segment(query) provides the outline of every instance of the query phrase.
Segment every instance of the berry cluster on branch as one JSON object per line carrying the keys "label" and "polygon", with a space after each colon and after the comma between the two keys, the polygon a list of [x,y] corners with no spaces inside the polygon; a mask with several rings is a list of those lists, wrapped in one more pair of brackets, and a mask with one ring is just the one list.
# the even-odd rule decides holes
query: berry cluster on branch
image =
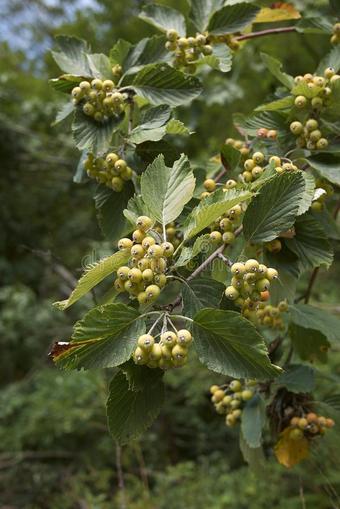
{"label": "berry cluster on branch", "polygon": [[229,427],[233,427],[240,421],[245,403],[253,398],[255,393],[253,387],[258,383],[254,380],[250,380],[242,382],[239,380],[233,380],[227,385],[221,385],[223,386],[214,385],[210,387],[211,400],[215,407],[217,414],[226,415],[226,425]]}
{"label": "berry cluster on branch", "polygon": [[289,438],[293,440],[300,440],[304,437],[310,440],[317,437],[317,436],[324,435],[327,428],[332,428],[335,424],[334,420],[317,414],[313,412],[310,412],[301,416],[295,416],[291,418],[289,427],[290,431],[289,434]]}
{"label": "berry cluster on branch", "polygon": [[86,160],[83,163],[89,177],[97,180],[97,182],[104,184],[112,189],[116,192],[121,192],[124,187],[124,183],[132,179],[133,173],[132,169],[127,164],[125,160],[120,157],[117,153],[109,152],[104,159],[104,157],[99,157],[95,158],[93,154],[89,153]]}

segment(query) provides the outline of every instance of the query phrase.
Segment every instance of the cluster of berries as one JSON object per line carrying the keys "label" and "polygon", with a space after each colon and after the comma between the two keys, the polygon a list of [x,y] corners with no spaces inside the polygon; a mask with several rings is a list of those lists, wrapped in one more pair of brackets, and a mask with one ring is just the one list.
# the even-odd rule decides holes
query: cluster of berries
{"label": "cluster of berries", "polygon": [[330,42],[335,45],[339,44],[340,42],[340,24],[338,21],[333,27],[333,33],[331,37]]}
{"label": "cluster of berries", "polygon": [[242,308],[242,313],[246,316],[250,313],[255,311],[257,303],[262,300],[268,300],[269,296],[269,289],[272,281],[278,278],[278,273],[276,269],[272,268],[268,268],[254,259],[250,259],[243,263],[239,262],[235,263],[231,266],[231,275],[232,273],[231,285],[226,288],[225,293],[226,297],[234,302],[238,306]]}
{"label": "cluster of berries", "polygon": [[212,55],[213,49],[207,42],[206,36],[202,34],[197,34],[196,37],[180,37],[177,31],[173,29],[169,29],[166,34],[167,41],[165,46],[168,51],[174,53],[173,64],[174,68],[184,68],[188,73],[196,73],[196,66],[195,62],[202,56]]}
{"label": "cluster of berries", "polygon": [[316,182],[316,187],[313,201],[311,205],[311,210],[317,212],[321,212],[324,208],[324,204],[326,199],[334,194],[334,190],[333,186],[326,181],[322,179],[318,179]]}
{"label": "cluster of berries", "polygon": [[139,337],[137,342],[137,346],[133,354],[133,359],[136,364],[142,365],[146,365],[151,368],[155,368],[168,369],[176,367],[180,367],[186,364],[188,360],[188,350],[192,340],[192,336],[189,330],[184,329],[175,332],[171,331],[165,331],[160,334],[159,338],[159,342],[156,342],[157,336],[155,337],[150,334],[144,334]]}
{"label": "cluster of berries", "polygon": [[222,216],[217,219],[214,223],[210,225],[211,232],[210,237],[213,243],[220,244],[220,243],[231,244],[235,240],[235,236],[234,232],[239,224],[243,210],[241,204],[237,204]]}
{"label": "cluster of berries", "polygon": [[[206,191],[202,192],[200,198],[203,199],[210,195],[210,194],[216,190],[217,186],[217,184],[215,180],[211,178],[207,178],[203,183],[205,190]],[[233,188],[237,185],[236,181],[232,179],[230,179],[223,185],[223,190],[226,191]]]}
{"label": "cluster of berries", "polygon": [[235,51],[239,49],[240,45],[240,44],[235,37],[231,34],[225,34],[223,35],[216,35],[218,36],[213,35],[209,35],[209,41],[213,44],[226,44],[231,50]]}
{"label": "cluster of berries", "polygon": [[268,305],[263,302],[259,302],[257,307],[256,314],[258,322],[263,326],[271,328],[280,330],[284,330],[285,326],[281,314],[288,311],[288,305],[286,301],[282,301],[276,306]]}
{"label": "cluster of berries", "polygon": [[271,140],[276,140],[277,138],[277,130],[264,128],[259,128],[256,133],[257,137],[264,138]]}
{"label": "cluster of berries", "polygon": [[254,380],[249,380],[243,383],[239,380],[233,380],[227,385],[221,385],[223,386],[214,385],[210,387],[211,399],[212,403],[213,403],[218,414],[226,415],[226,424],[229,428],[235,426],[239,421],[241,417],[243,408],[246,402],[252,399],[254,395],[254,390],[251,388],[258,383]]}
{"label": "cluster of berries", "polygon": [[324,434],[327,428],[332,428],[335,423],[333,419],[318,415],[313,412],[310,412],[301,417],[295,415],[290,421],[290,425],[289,427],[291,430],[289,434],[289,438],[293,440],[300,440],[304,437],[310,439]]}
{"label": "cluster of berries", "polygon": [[310,100],[304,95],[299,94],[295,96],[294,104],[299,109],[304,109],[310,105],[313,109],[320,110],[327,102],[327,100],[332,93],[332,84],[340,78],[340,77],[331,66],[324,71],[324,76],[314,75],[310,73],[303,75],[296,76],[294,79],[295,84],[298,85],[302,83],[306,84],[309,89],[313,90],[313,96]]}
{"label": "cluster of berries", "polygon": [[146,216],[140,216],[136,222],[137,229],[132,234],[132,240],[128,238],[123,238],[118,241],[118,250],[130,250],[130,257],[128,262],[128,266],[123,266],[117,269],[117,277],[114,284],[118,292],[128,292],[132,298],[136,297],[139,303],[142,305],[152,302],[159,296],[161,289],[166,285],[167,281],[165,273],[167,269],[167,259],[172,256],[174,249],[173,243],[167,242],[157,242],[155,238],[147,233],[151,228],[153,224],[152,219]]}
{"label": "cluster of berries", "polygon": [[116,153],[110,152],[104,157],[95,158],[93,154],[89,153],[86,160],[84,162],[84,166],[88,176],[95,179],[100,183],[104,184],[111,188],[116,192],[121,192],[123,189],[125,181],[131,180],[133,173],[132,169],[127,165],[126,161],[119,157]]}
{"label": "cluster of berries", "polygon": [[327,148],[328,144],[328,140],[323,136],[321,131],[317,120],[313,118],[309,118],[304,124],[299,121],[293,121],[290,125],[290,131],[297,137],[296,142],[296,146],[303,148],[305,147],[310,150],[321,150]]}
{"label": "cluster of berries", "polygon": [[[255,152],[251,158],[247,159],[244,163],[244,170],[242,175],[244,182],[248,183],[253,181],[259,178],[265,170],[267,164],[265,160],[265,155],[261,152]],[[276,172],[281,173],[289,171],[297,171],[299,168],[290,162],[283,162],[280,157],[276,156],[271,156],[268,161],[269,164],[274,166]]]}
{"label": "cluster of berries", "polygon": [[81,104],[83,112],[88,116],[93,118],[96,122],[102,122],[115,115],[121,113],[124,107],[124,103],[127,98],[125,94],[120,93],[115,86],[114,82],[108,79],[103,81],[97,78],[90,81],[83,81],[78,84],[80,85],[73,88],[71,94],[75,105]]}
{"label": "cluster of berries", "polygon": [[249,156],[250,150],[246,143],[244,141],[236,139],[230,138],[228,138],[225,140],[225,144],[230,145],[236,149],[239,150],[243,158],[245,158]]}
{"label": "cluster of berries", "polygon": [[[166,227],[165,232],[167,240],[171,242],[175,249],[177,248],[183,239],[183,232],[179,229],[176,226],[176,222],[172,222],[166,225]],[[163,231],[162,227],[160,225],[156,224],[153,228],[154,231],[160,235],[162,235]]]}

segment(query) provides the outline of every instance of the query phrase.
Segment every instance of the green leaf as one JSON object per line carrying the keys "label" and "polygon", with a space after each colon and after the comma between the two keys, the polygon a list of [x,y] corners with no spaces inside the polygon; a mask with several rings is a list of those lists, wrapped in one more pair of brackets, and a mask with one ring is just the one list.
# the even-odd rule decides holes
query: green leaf
{"label": "green leaf", "polygon": [[233,377],[256,377],[261,379],[276,376],[280,373],[280,369],[270,363],[265,343],[263,339],[252,324],[238,313],[234,312],[208,308],[200,311],[194,318],[194,342],[200,361],[213,371]]}
{"label": "green leaf", "polygon": [[290,367],[275,380],[275,385],[286,387],[288,391],[296,393],[305,393],[312,392],[315,387],[315,372],[313,368],[309,366],[303,365],[294,365]]}
{"label": "green leaf", "polygon": [[212,54],[199,59],[196,63],[197,65],[201,65],[205,64],[209,65],[213,69],[218,70],[222,72],[230,72],[232,65],[232,52],[230,48],[225,44],[214,44]]}
{"label": "green leaf", "polygon": [[305,17],[298,21],[296,25],[296,30],[301,33],[322,34],[332,34],[332,28],[334,23],[333,23],[331,18],[327,18],[324,14],[323,16],[313,17]]}
{"label": "green leaf", "polygon": [[214,280],[208,277],[200,277],[194,279],[186,284],[182,285],[183,315],[191,318],[202,309],[209,306],[218,308],[222,298],[225,285]]}
{"label": "green leaf", "polygon": [[55,121],[52,124],[52,126],[54,126],[63,121],[71,115],[71,113],[73,113],[75,107],[74,106],[72,103],[73,102],[68,102],[62,106],[57,113]]}
{"label": "green leaf", "polygon": [[135,227],[136,223],[138,217],[142,215],[152,216],[150,212],[147,208],[140,195],[135,195],[128,201],[127,208],[123,212],[124,215],[129,222]]}
{"label": "green leaf", "polygon": [[337,73],[340,69],[340,46],[336,44],[331,50],[321,61],[318,66],[318,67],[315,72],[318,75],[322,75],[326,68],[330,67],[334,68],[335,72]]}
{"label": "green leaf", "polygon": [[301,215],[305,213],[310,207],[313,200],[315,188],[315,181],[314,177],[310,173],[304,172],[302,172],[303,177],[305,181],[305,189],[299,206],[298,215]]}
{"label": "green leaf", "polygon": [[110,145],[113,133],[124,118],[124,113],[114,116],[103,122],[98,122],[84,114],[81,110],[77,109],[75,113],[72,129],[73,137],[76,145],[79,150],[83,150],[85,149],[95,154],[106,152]]}
{"label": "green leaf", "polygon": [[112,79],[112,66],[110,60],[105,54],[99,53],[97,54],[91,54],[87,55],[87,58],[90,70],[91,76],[95,78],[104,79]]}
{"label": "green leaf", "polygon": [[123,67],[124,76],[121,83],[122,86],[130,84],[130,75],[135,74],[142,69],[145,65],[169,61],[171,57],[169,52],[165,49],[166,38],[162,35],[156,35],[154,36],[140,40],[136,45],[131,47],[129,52],[124,62]]}
{"label": "green leaf", "polygon": [[282,112],[258,112],[248,117],[238,114],[234,114],[233,118],[235,126],[243,133],[252,136],[257,136],[257,131],[259,128],[276,129],[279,133],[278,139],[282,138],[280,134],[282,131],[284,134],[287,129],[286,118]]}
{"label": "green leaf", "polygon": [[322,362],[327,362],[327,351],[330,346],[330,344],[324,335],[316,330],[304,328],[292,323],[289,326],[289,334],[295,351],[301,359],[311,362],[319,361]]}
{"label": "green leaf", "polygon": [[340,165],[340,157],[333,154],[318,154],[307,158],[308,162],[312,168],[316,170],[321,176],[325,178],[330,182],[339,186],[340,186],[340,173],[339,169]]}
{"label": "green leaf", "polygon": [[174,267],[179,267],[187,265],[188,262],[194,258],[199,254],[208,252],[211,248],[211,240],[209,234],[204,234],[197,238],[196,238],[194,243],[192,247],[183,247],[180,253],[179,259],[175,262]]}
{"label": "green leaf", "polygon": [[[157,418],[164,401],[164,386],[160,375],[158,379],[152,383],[147,383],[142,390],[133,390],[129,389],[129,383],[124,374],[120,372],[114,376],[109,388],[109,395],[107,403],[107,416],[110,433],[119,445],[123,445],[140,436],[152,423]],[[144,369],[150,371],[156,371],[146,368]]]}
{"label": "green leaf", "polygon": [[109,54],[110,62],[112,65],[119,65],[124,66],[125,59],[126,59],[132,47],[131,43],[125,40],[121,39],[119,39],[112,48]]}
{"label": "green leaf", "polygon": [[231,189],[226,192],[220,189],[201,201],[199,205],[193,209],[184,226],[184,239],[192,238],[208,226],[224,213],[237,204],[250,199],[252,195],[249,191],[242,191]]}
{"label": "green leaf", "polygon": [[321,310],[314,306],[303,304],[296,304],[289,307],[291,322],[305,329],[312,329],[320,332],[330,341],[336,342],[340,340],[340,320],[336,317],[323,309]]}
{"label": "green leaf", "polygon": [[180,36],[186,36],[186,29],[184,16],[178,11],[170,7],[162,5],[154,4],[150,4],[145,6],[139,15],[140,18],[146,22],[154,26],[165,33],[168,30],[173,29],[177,31]]}
{"label": "green leaf", "polygon": [[82,320],[76,322],[71,340],[69,344],[69,348],[54,359],[58,366],[64,369],[77,369],[82,368],[87,369],[116,367],[127,361],[131,356],[136,346],[137,338],[145,332],[145,321],[141,319],[138,311],[121,303],[110,303],[105,305],[96,307],[87,313]]}
{"label": "green leaf", "polygon": [[159,141],[166,133],[166,124],[170,118],[171,114],[171,109],[165,105],[162,105],[148,108],[142,113],[140,124],[133,129],[129,137],[130,141],[137,144],[147,141]]}
{"label": "green leaf", "polygon": [[233,5],[226,6],[215,12],[212,16],[209,23],[208,28],[209,33],[215,35],[221,35],[240,31],[247,26],[253,21],[260,9],[260,8],[246,2]]}
{"label": "green leaf", "polygon": [[285,97],[284,97],[266,104],[260,106],[255,109],[255,111],[271,111],[284,110],[291,109],[294,103],[294,97],[290,95]]}
{"label": "green leaf", "polygon": [[296,288],[300,274],[298,258],[284,245],[279,253],[271,253],[267,250],[265,251],[264,262],[267,266],[275,268],[279,273],[279,277],[278,281],[271,285],[270,293],[271,297],[271,304],[276,305],[281,301],[285,299],[289,302],[293,302],[296,294]]}
{"label": "green leaf", "polygon": [[249,447],[241,432],[240,434],[240,448],[245,461],[247,462],[251,470],[257,473],[263,473],[263,469],[264,469],[266,465],[266,461],[262,447],[254,448]]}
{"label": "green leaf", "polygon": [[221,149],[221,160],[224,167],[227,171],[231,170],[232,171],[236,170],[238,167],[240,163],[241,158],[241,154],[239,150],[236,149],[232,146],[228,144],[224,144]]}
{"label": "green leaf", "polygon": [[178,148],[168,142],[169,141],[161,140],[157,142],[148,141],[141,144],[137,145],[136,150],[137,155],[140,157],[145,164],[151,164],[160,153],[164,156],[165,163],[170,166],[179,158],[181,154]]}
{"label": "green leaf", "polygon": [[165,63],[160,64],[152,64],[145,66],[142,70],[138,72],[133,81],[132,86],[136,93],[147,100],[151,103],[156,105],[165,104],[175,107],[189,102],[195,98],[200,94],[202,89],[199,80],[192,76],[187,76]]}
{"label": "green leaf", "polygon": [[142,198],[156,220],[165,225],[173,221],[179,216],[183,209],[185,204],[192,198],[195,186],[195,179],[186,156],[182,155],[180,159],[174,163],[173,168],[168,168],[165,164],[163,155],[161,153],[148,167],[141,177],[141,190]]}
{"label": "green leaf", "polygon": [[290,90],[294,85],[294,78],[286,73],[282,72],[282,63],[278,60],[267,54],[261,52],[261,57],[268,70],[286,87]]}
{"label": "green leaf", "polygon": [[221,8],[223,4],[223,0],[191,0],[191,9],[189,17],[199,32],[203,32],[207,28],[209,20],[211,16],[217,9]]}
{"label": "green leaf", "polygon": [[78,183],[76,184],[81,184],[89,180],[89,178],[87,175],[84,165],[84,163],[87,158],[87,152],[83,151],[79,160],[75,173],[73,177],[73,182]]}
{"label": "green leaf", "polygon": [[311,99],[319,95],[322,90],[322,88],[318,86],[315,86],[315,88],[309,88],[306,82],[302,81],[292,87],[291,92],[294,96],[302,95],[309,99]]}
{"label": "green leaf", "polygon": [[289,249],[298,256],[302,270],[308,270],[320,266],[324,266],[328,268],[332,263],[333,259],[333,249],[327,238],[327,236],[319,223],[314,218],[311,214],[307,213],[297,218],[295,225],[295,237],[284,241]]}
{"label": "green leaf", "polygon": [[84,40],[64,35],[56,36],[56,41],[60,51],[58,52],[52,50],[52,56],[62,71],[73,75],[86,76],[91,76],[91,71],[88,62],[86,54],[89,50],[89,47]]}
{"label": "green leaf", "polygon": [[133,184],[130,182],[126,182],[122,191],[118,193],[113,191],[105,186],[99,186],[94,197],[98,220],[101,230],[107,239],[114,242],[118,240],[129,232],[131,228],[123,214],[124,209],[127,207],[129,199],[133,196],[134,190]]}
{"label": "green leaf", "polygon": [[89,265],[79,280],[76,287],[72,292],[70,296],[67,300],[57,302],[53,304],[61,310],[65,310],[76,302],[104,279],[118,269],[120,266],[126,264],[131,254],[126,250],[117,252],[110,256],[105,258],[94,264]]}
{"label": "green leaf", "polygon": [[243,224],[243,230],[246,240],[254,243],[259,242],[267,242],[277,237],[279,233],[289,229],[293,226],[295,217],[298,213],[300,205],[305,188],[305,181],[300,171],[296,173],[286,173],[278,175],[269,182],[265,183],[258,194],[252,200],[245,213]]}
{"label": "green leaf", "polygon": [[242,412],[241,427],[242,436],[250,448],[260,448],[262,441],[262,429],[264,425],[266,416],[265,411],[265,404],[262,398],[257,393],[252,399],[247,402]]}
{"label": "green leaf", "polygon": [[64,93],[70,93],[74,87],[78,85],[82,80],[83,78],[80,76],[75,76],[72,74],[64,74],[58,78],[49,80],[49,83],[56,91]]}
{"label": "green leaf", "polygon": [[173,118],[167,123],[166,128],[166,134],[175,135],[190,135],[191,133],[189,129],[179,120],[174,118]]}

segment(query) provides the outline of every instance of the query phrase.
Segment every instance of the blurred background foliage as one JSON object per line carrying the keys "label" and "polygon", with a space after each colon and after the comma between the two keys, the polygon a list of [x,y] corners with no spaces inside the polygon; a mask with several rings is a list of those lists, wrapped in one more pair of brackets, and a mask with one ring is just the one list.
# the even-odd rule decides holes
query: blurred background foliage
{"label": "blurred background foliage", "polygon": [[[313,508],[324,509],[340,507],[339,462],[335,444],[340,435],[332,434],[319,445],[311,459],[293,471],[285,471],[269,458],[269,467],[256,474],[247,468],[239,451],[237,431],[228,430],[210,406],[207,388],[218,380],[194,362],[187,368],[167,375],[167,402],[160,418],[141,441],[118,451],[107,433],[104,406],[107,384],[112,373],[60,373],[49,362],[47,354],[53,340],[69,338],[72,323],[87,305],[86,299],[63,315],[50,304],[68,295],[84,264],[109,251],[111,246],[103,241],[97,225],[91,186],[74,184],[72,178],[79,156],[64,125],[53,127],[52,122],[64,99],[48,86],[47,80],[58,72],[48,52],[57,33],[71,34],[87,39],[95,51],[107,52],[118,37],[134,42],[153,33],[153,29],[136,18],[141,3],[137,0],[1,0],[2,14],[0,22],[0,155],[2,166],[0,189],[1,254],[0,259],[0,330],[2,341],[0,367],[0,509],[27,509],[226,509]],[[313,71],[322,55],[329,50],[329,36],[291,34],[251,41],[236,56],[232,72],[226,75],[212,73],[207,77],[204,97],[179,114],[195,133],[184,148],[192,160],[206,161],[217,152],[226,137],[238,135],[232,126],[232,113],[248,113],[276,89],[277,82],[264,68],[259,55],[264,51],[282,60],[287,71],[294,75]],[[323,272],[312,298],[335,312],[339,296],[339,263],[327,273]],[[307,15],[324,6],[323,1],[299,0],[294,3]],[[336,351],[330,365],[321,369],[332,385],[338,374]],[[117,454],[121,453],[125,490],[118,489]],[[188,11],[186,0],[163,2]]]}

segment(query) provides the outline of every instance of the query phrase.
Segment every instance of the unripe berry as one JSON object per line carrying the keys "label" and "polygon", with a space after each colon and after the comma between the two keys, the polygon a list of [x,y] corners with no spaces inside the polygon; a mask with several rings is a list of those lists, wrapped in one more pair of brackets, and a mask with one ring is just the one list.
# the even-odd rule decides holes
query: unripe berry
{"label": "unripe berry", "polygon": [[105,160],[106,160],[106,163],[110,166],[114,166],[115,162],[119,159],[118,155],[114,153],[108,153]]}
{"label": "unripe berry", "polygon": [[230,179],[225,183],[225,187],[228,189],[231,189],[235,187],[236,187],[237,183],[235,180],[231,179]]}
{"label": "unripe berry", "polygon": [[299,421],[299,417],[295,416],[296,417],[291,418],[290,423],[291,426],[298,426]]}
{"label": "unripe berry", "polygon": [[142,241],[142,245],[143,249],[147,251],[149,247],[150,247],[156,243],[155,239],[153,237],[149,236],[145,237],[144,237]]}
{"label": "unripe berry", "polygon": [[174,247],[172,243],[168,242],[164,242],[161,245],[162,250],[163,248],[163,256],[167,257],[171,257],[173,255],[174,251]]}
{"label": "unripe berry", "polygon": [[224,232],[222,236],[222,238],[223,242],[227,244],[231,244],[235,239],[235,237],[234,233],[230,232]]}
{"label": "unripe berry", "polygon": [[150,351],[149,356],[150,360],[159,360],[162,356],[162,350],[160,345],[158,344],[160,343],[154,343]]}
{"label": "unripe berry", "polygon": [[288,311],[289,307],[287,302],[286,301],[282,301],[278,304],[278,308],[280,312],[284,312]]}
{"label": "unripe berry", "polygon": [[251,171],[256,165],[255,161],[252,159],[247,159],[244,163],[244,169],[249,172],[251,172]]}
{"label": "unripe berry", "polygon": [[228,414],[226,418],[226,424],[228,427],[232,427],[236,425],[236,419],[232,414]]}
{"label": "unripe berry", "polygon": [[216,182],[212,179],[206,179],[203,184],[205,188],[208,192],[213,192],[216,188]]}
{"label": "unripe berry", "polygon": [[278,271],[276,269],[272,268],[268,268],[267,270],[267,274],[266,275],[270,282],[271,281],[275,279],[278,279]]}
{"label": "unripe berry", "polygon": [[271,164],[274,164],[275,167],[279,167],[281,164],[281,159],[277,156],[271,156],[269,160],[270,165]]}
{"label": "unripe berry", "polygon": [[282,244],[280,240],[278,239],[274,239],[274,240],[269,242],[266,244],[265,245],[266,249],[270,252],[276,253],[280,252],[282,248]]}
{"label": "unripe berry", "polygon": [[172,352],[170,347],[164,344],[161,345],[162,355],[162,359],[166,359],[164,360],[170,361],[172,356]]}
{"label": "unripe berry", "polygon": [[130,271],[130,268],[126,266],[121,266],[123,267],[118,268],[117,272],[117,276],[120,280],[125,281],[128,279],[128,275]]}
{"label": "unripe berry", "polygon": [[104,80],[103,83],[103,89],[107,92],[109,92],[113,90],[114,86],[114,84],[112,80]]}
{"label": "unripe berry", "polygon": [[216,402],[222,401],[225,396],[225,392],[223,390],[219,389],[215,391],[213,395],[214,401],[214,402],[218,403]]}
{"label": "unripe berry", "polygon": [[210,393],[213,394],[218,390],[219,390],[219,386],[217,385],[212,385],[209,390],[210,390]]}
{"label": "unripe berry", "polygon": [[131,251],[131,256],[136,258],[139,259],[143,258],[145,254],[145,252],[141,245],[139,244],[137,244],[132,247],[130,253]]}
{"label": "unripe berry", "polygon": [[257,272],[259,267],[259,263],[257,260],[253,259],[250,259],[245,262],[245,271],[248,272]]}
{"label": "unripe berry", "polygon": [[156,274],[154,277],[154,281],[157,286],[159,286],[159,288],[163,288],[166,284],[167,282],[167,278],[165,274]]}
{"label": "unripe berry", "polygon": [[154,275],[153,271],[150,269],[145,269],[142,273],[142,277],[144,282],[148,283],[153,281]]}
{"label": "unripe berry", "polygon": [[252,182],[253,178],[252,173],[248,171],[244,171],[242,174],[245,184],[246,183]]}
{"label": "unripe berry", "polygon": [[114,164],[114,166],[115,170],[119,173],[123,171],[127,168],[127,166],[126,162],[122,159],[118,159]]}
{"label": "unripe berry", "polygon": [[260,128],[256,131],[256,135],[259,137],[260,137],[264,138],[267,137],[268,131],[268,129],[264,128]]}
{"label": "unripe berry", "polygon": [[206,41],[206,37],[202,34],[198,34],[196,37],[196,42],[198,46],[202,46],[205,45]]}
{"label": "unripe berry", "polygon": [[[303,126],[301,122],[295,121],[290,124],[290,128],[291,132],[295,135],[297,135],[301,134],[303,130]],[[281,165],[281,160],[280,163]]]}
{"label": "unripe berry", "polygon": [[167,41],[165,44],[165,48],[169,51],[175,51],[177,49],[177,45],[176,41]]}
{"label": "unripe berry", "polygon": [[239,399],[233,399],[230,404],[230,406],[232,409],[236,409],[240,407],[241,403]]}
{"label": "unripe berry", "polygon": [[155,342],[154,343],[154,338],[152,335],[148,334],[144,334],[139,337],[137,342],[138,346],[144,350],[151,350]]}
{"label": "unripe berry", "polygon": [[320,150],[324,149],[328,147],[328,140],[325,138],[321,138],[317,141],[316,146],[316,147],[319,151]]}
{"label": "unripe berry", "polygon": [[91,104],[87,102],[87,103],[84,104],[83,109],[84,114],[90,116],[94,115],[95,111],[95,109],[92,104]]}
{"label": "unripe berry", "polygon": [[86,93],[87,93],[91,90],[91,86],[89,82],[87,81],[83,81],[79,83],[79,86],[82,91]]}
{"label": "unripe berry", "polygon": [[243,263],[237,262],[238,263],[234,263],[231,267],[231,273],[237,276],[239,276],[243,275],[246,271],[245,267]]}
{"label": "unripe berry", "polygon": [[117,291],[119,292],[123,292],[125,290],[124,285],[124,281],[120,280],[122,279],[117,278],[114,282],[114,286]]}
{"label": "unripe berry", "polygon": [[322,203],[319,201],[314,201],[311,205],[311,210],[315,212],[321,212],[323,209],[324,208],[323,203]]}
{"label": "unripe berry", "polygon": [[227,395],[223,397],[222,403],[224,406],[228,406],[231,403],[232,399],[233,399],[231,395]]}
{"label": "unripe berry", "polygon": [[236,419],[240,418],[241,414],[242,414],[242,410],[238,408],[233,410],[231,415]]}
{"label": "unripe berry", "polygon": [[139,347],[137,347],[134,352],[133,355],[134,362],[137,364],[142,365],[146,363],[148,359],[148,354],[144,350]]}
{"label": "unripe berry", "polygon": [[232,380],[229,385],[230,390],[234,392],[239,392],[241,390],[242,386],[240,381],[238,380]]}
{"label": "unripe berry", "polygon": [[292,440],[299,440],[303,438],[303,431],[300,429],[292,429],[289,434],[289,438]]}
{"label": "unripe berry", "polygon": [[256,290],[258,290],[260,292],[264,291],[269,290],[270,286],[270,281],[266,278],[262,278],[264,279],[260,279],[256,284]]}
{"label": "unripe berry", "polygon": [[304,108],[307,104],[307,100],[305,96],[304,96],[301,95],[296,97],[294,103],[296,107],[300,108]]}
{"label": "unripe berry", "polygon": [[143,291],[139,293],[138,292],[137,299],[140,305],[143,305],[147,303],[148,301],[147,295],[146,292]]}
{"label": "unripe berry", "polygon": [[232,286],[228,286],[225,291],[225,294],[227,298],[231,300],[235,300],[239,297],[239,293],[237,289]]}
{"label": "unripe berry", "polygon": [[143,230],[137,229],[132,234],[132,238],[134,242],[139,244],[142,243],[142,242],[145,237],[145,233]]}
{"label": "unripe berry", "polygon": [[133,268],[129,270],[128,277],[129,280],[134,283],[140,283],[138,282],[142,281],[142,271],[137,268]]}
{"label": "unripe berry", "polygon": [[227,218],[223,218],[220,222],[219,225],[220,229],[224,232],[231,231],[233,228],[232,222]]}
{"label": "unripe berry", "polygon": [[147,295],[148,299],[152,300],[157,298],[159,296],[160,292],[160,288],[156,285],[149,285],[145,290],[145,291]]}
{"label": "unripe berry", "polygon": [[145,231],[149,230],[152,226],[153,222],[152,219],[147,216],[141,216],[137,218],[136,224],[141,230]]}
{"label": "unripe berry", "polygon": [[182,345],[187,345],[191,343],[192,341],[192,336],[190,332],[190,331],[183,329],[177,332],[177,342]]}
{"label": "unripe berry", "polygon": [[166,33],[166,38],[170,41],[176,41],[178,37],[178,34],[176,30],[174,29],[168,29]]}
{"label": "unripe berry", "polygon": [[[175,359],[179,359],[184,358],[186,357],[188,352],[186,348],[178,344],[176,344],[172,349],[172,357]],[[214,395],[216,398],[217,391]]]}
{"label": "unripe berry", "polygon": [[257,164],[261,164],[264,160],[264,154],[261,152],[255,152],[252,157],[253,161]]}
{"label": "unripe berry", "polygon": [[328,79],[333,78],[331,77],[335,75],[335,69],[333,67],[330,67],[326,68],[324,72],[324,76]]}
{"label": "unripe berry", "polygon": [[166,345],[170,347],[172,347],[176,344],[177,340],[177,336],[174,332],[170,331],[167,331],[162,334],[161,335],[161,342]]}
{"label": "unripe berry", "polygon": [[116,192],[121,192],[123,188],[124,184],[123,180],[119,177],[113,177],[111,181],[111,185],[112,189]]}
{"label": "unripe berry", "polygon": [[207,56],[212,54],[213,53],[213,49],[212,46],[208,45],[205,45],[203,46],[201,52],[202,50],[203,55]]}
{"label": "unripe berry", "polygon": [[263,172],[264,170],[263,168],[259,166],[255,166],[252,171],[252,175],[255,179],[259,177]]}
{"label": "unripe berry", "polygon": [[251,399],[252,399],[252,398],[254,394],[255,393],[251,390],[247,389],[242,391],[242,400],[247,401]]}
{"label": "unripe berry", "polygon": [[215,243],[221,243],[222,241],[222,234],[218,231],[212,231],[210,234],[210,239]]}
{"label": "unripe berry", "polygon": [[314,97],[311,101],[311,103],[312,107],[318,109],[322,107],[323,105],[323,100],[319,97]]}
{"label": "unripe berry", "polygon": [[304,429],[308,426],[308,422],[307,419],[303,418],[300,418],[298,423],[298,427],[303,430]]}
{"label": "unripe berry", "polygon": [[133,245],[133,243],[131,239],[127,238],[123,238],[118,241],[118,249],[120,250],[127,249],[131,249]]}
{"label": "unripe berry", "polygon": [[317,142],[320,138],[321,140],[322,134],[320,130],[315,130],[310,133],[310,140],[313,142]]}
{"label": "unripe berry", "polygon": [[98,79],[95,79],[91,81],[91,87],[96,90],[98,91],[102,89],[103,85],[103,84],[102,80]]}
{"label": "unripe berry", "polygon": [[340,80],[340,75],[336,74],[330,78],[330,82],[331,84],[335,83],[339,78]]}

